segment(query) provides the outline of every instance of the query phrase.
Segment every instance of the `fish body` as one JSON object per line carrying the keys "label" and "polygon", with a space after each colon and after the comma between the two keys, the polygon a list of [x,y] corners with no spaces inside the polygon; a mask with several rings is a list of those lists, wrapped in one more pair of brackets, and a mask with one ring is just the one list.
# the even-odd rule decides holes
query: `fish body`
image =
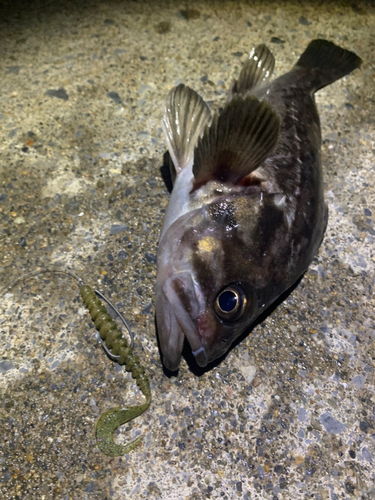
{"label": "fish body", "polygon": [[236,338],[249,328],[256,318],[304,273],[320,246],[327,223],[328,211],[324,199],[320,150],[321,135],[319,118],[313,93],[359,67],[361,59],[353,53],[324,40],[313,40],[291,71],[271,82],[270,78],[274,65],[274,58],[265,45],[258,46],[250,55],[232,89],[222,112],[212,117],[207,105],[197,93],[183,85],[174,88],[167,97],[163,126],[176,177],[160,238],[156,290],[156,319],[164,365],[171,370],[178,369],[185,336],[199,365],[203,367],[224,354]]}

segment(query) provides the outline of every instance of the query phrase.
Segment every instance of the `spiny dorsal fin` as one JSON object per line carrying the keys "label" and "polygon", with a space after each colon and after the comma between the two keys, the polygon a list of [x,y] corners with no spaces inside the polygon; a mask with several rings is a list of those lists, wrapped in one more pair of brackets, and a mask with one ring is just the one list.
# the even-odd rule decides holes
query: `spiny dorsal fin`
{"label": "spiny dorsal fin", "polygon": [[262,44],[251,51],[248,59],[243,66],[239,78],[234,83],[231,89],[231,95],[240,94],[244,95],[251,90],[261,86],[271,78],[275,63],[274,57],[266,45]]}
{"label": "spiny dorsal fin", "polygon": [[172,89],[169,93],[166,99],[164,115],[162,121],[162,125],[168,148],[171,158],[178,173],[192,161],[194,152],[194,148],[201,132],[207,123],[210,121],[211,115],[209,108],[201,96],[187,86],[181,84]]}
{"label": "spiny dorsal fin", "polygon": [[216,113],[210,127],[206,127],[202,138],[200,138],[194,152],[194,158],[193,171],[195,179],[194,184],[194,190],[211,180],[216,180],[238,184],[243,178],[261,165],[275,145],[277,141],[280,126],[280,122],[276,113],[269,104],[252,96],[243,97],[236,96],[225,106],[219,117]]}

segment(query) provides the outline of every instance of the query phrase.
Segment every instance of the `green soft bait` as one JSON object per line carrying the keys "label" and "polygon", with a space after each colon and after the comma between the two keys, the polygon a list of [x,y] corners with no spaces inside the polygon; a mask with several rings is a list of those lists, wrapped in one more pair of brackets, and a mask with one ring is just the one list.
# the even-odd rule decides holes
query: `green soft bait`
{"label": "green soft bait", "polygon": [[[117,428],[142,414],[149,406],[151,402],[151,393],[149,381],[144,368],[140,363],[139,357],[133,353],[132,345],[130,345],[115,322],[111,317],[97,295],[99,295],[108,302],[107,299],[96,290],[87,285],[81,285],[80,290],[83,301],[88,309],[102,340],[104,341],[103,348],[110,358],[125,366],[127,371],[129,371],[146,399],[145,403],[127,408],[114,408],[101,415],[96,427],[96,438],[99,449],[105,454],[109,456],[120,456],[129,452],[138,446],[142,439],[142,435],[125,445],[121,445],[114,443],[113,434]],[[125,324],[127,324],[115,308],[110,304],[115,310]]]}
{"label": "green soft bait", "polygon": [[[126,408],[115,408],[106,412],[99,418],[96,428],[96,438],[99,449],[108,456],[121,456],[131,451],[139,445],[142,440],[142,435],[125,445],[119,445],[114,442],[113,433],[117,428],[142,414],[149,406],[151,402],[151,393],[149,381],[144,368],[140,363],[139,357],[133,353],[134,337],[126,321],[114,305],[100,292],[83,283],[81,279],[71,271],[50,268],[48,269],[39,269],[18,278],[0,292],[0,296],[24,279],[30,276],[37,276],[43,273],[58,273],[67,275],[77,280],[80,288],[80,293],[85,304],[88,309],[103,342],[101,344],[108,357],[114,361],[125,365],[127,371],[131,373],[146,400],[143,404]],[[131,339],[130,345],[115,322],[107,312],[99,297],[104,300],[116,313],[127,329]]]}

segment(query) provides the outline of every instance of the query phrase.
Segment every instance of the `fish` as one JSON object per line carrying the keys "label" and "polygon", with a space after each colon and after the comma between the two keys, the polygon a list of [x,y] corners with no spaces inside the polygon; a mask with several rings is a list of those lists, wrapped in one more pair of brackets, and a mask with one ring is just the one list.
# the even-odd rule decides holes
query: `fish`
{"label": "fish", "polygon": [[197,365],[203,368],[225,355],[237,338],[250,329],[258,317],[263,313],[304,274],[322,242],[328,219],[328,209],[325,202],[321,158],[321,127],[313,93],[361,67],[361,59],[354,53],[320,38],[311,42],[290,71],[271,81],[275,58],[264,43],[251,51],[238,77],[232,84],[224,108],[212,115],[208,105],[198,93],[183,84],[173,87],[166,99],[162,125],[170,157],[174,183],[161,232],[157,257],[157,275],[155,291],[157,328],[163,364],[169,370],[178,371],[185,339],[189,344]]}

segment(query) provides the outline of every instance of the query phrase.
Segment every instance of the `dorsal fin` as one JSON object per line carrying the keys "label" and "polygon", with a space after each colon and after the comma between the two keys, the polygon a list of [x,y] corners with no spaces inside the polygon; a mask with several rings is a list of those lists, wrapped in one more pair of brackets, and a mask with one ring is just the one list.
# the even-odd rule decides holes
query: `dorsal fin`
{"label": "dorsal fin", "polygon": [[172,89],[169,93],[166,99],[164,115],[162,121],[162,126],[171,158],[178,173],[192,161],[194,152],[194,148],[201,132],[207,123],[210,121],[211,115],[209,108],[201,96],[187,86],[181,84]]}
{"label": "dorsal fin", "polygon": [[275,65],[275,60],[273,55],[265,44],[261,44],[251,51],[248,59],[243,66],[240,74],[238,80],[235,80],[231,89],[231,95],[239,94],[244,95],[253,89],[262,85],[270,79]]}
{"label": "dorsal fin", "polygon": [[225,106],[219,117],[216,113],[210,127],[206,127],[202,138],[200,138],[194,152],[194,158],[193,171],[195,179],[194,184],[194,190],[211,180],[216,180],[238,184],[243,178],[261,165],[275,145],[277,141],[280,126],[280,122],[276,113],[269,104],[252,96],[243,97],[236,96]]}

